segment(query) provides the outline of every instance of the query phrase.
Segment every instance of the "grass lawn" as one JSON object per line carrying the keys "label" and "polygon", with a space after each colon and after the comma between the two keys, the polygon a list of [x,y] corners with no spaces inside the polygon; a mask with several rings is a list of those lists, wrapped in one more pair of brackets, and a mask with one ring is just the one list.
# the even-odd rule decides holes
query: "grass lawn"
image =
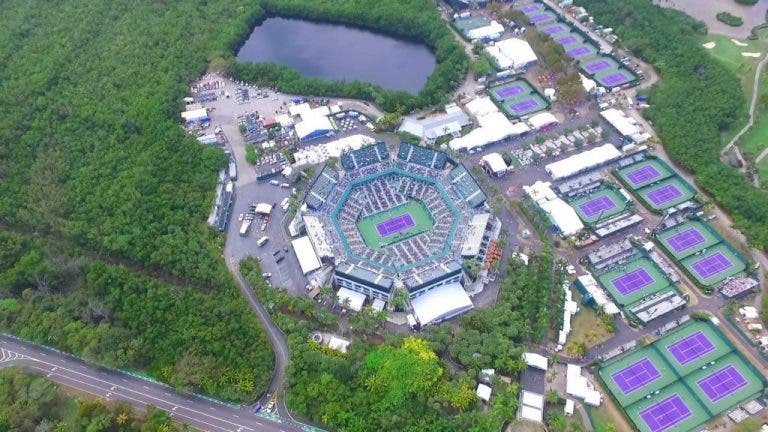
{"label": "grass lawn", "polygon": [[768,158],[764,158],[758,166],[758,174],[763,188],[768,188]]}
{"label": "grass lawn", "polygon": [[768,146],[768,110],[765,104],[768,100],[768,77],[764,74],[762,74],[760,86],[760,96],[758,103],[755,122],[751,129],[740,139],[738,145],[747,159],[754,160],[761,151]]}
{"label": "grass lawn", "polygon": [[[587,347],[591,347],[610,338],[613,335],[608,332],[598,316],[595,310],[590,307],[582,305],[579,311],[574,315],[572,323],[572,331],[569,342],[578,343],[584,343]],[[577,291],[573,291],[575,296],[574,301],[581,304],[581,296]]]}

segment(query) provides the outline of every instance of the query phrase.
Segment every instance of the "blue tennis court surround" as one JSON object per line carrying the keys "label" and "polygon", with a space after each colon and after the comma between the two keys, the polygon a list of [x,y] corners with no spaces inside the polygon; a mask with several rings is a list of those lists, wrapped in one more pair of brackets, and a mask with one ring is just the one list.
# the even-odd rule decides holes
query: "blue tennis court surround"
{"label": "blue tennis court surround", "polygon": [[731,363],[707,376],[697,381],[698,385],[701,389],[713,403],[718,401],[728,396],[738,390],[746,386],[748,383],[744,377]]}
{"label": "blue tennis court surround", "polygon": [[620,294],[625,296],[654,283],[655,281],[653,277],[643,268],[639,268],[614,279],[611,282]]}
{"label": "blue tennis court surround", "polygon": [[581,204],[579,207],[586,216],[590,218],[603,212],[607,210],[610,210],[616,207],[616,203],[609,197],[605,195],[598,197],[594,199]]}
{"label": "blue tennis court surround", "polygon": [[636,169],[627,173],[626,178],[634,184],[636,185],[648,182],[657,178],[661,177],[661,173],[652,165],[646,165]]}
{"label": "blue tennis court surround", "polygon": [[690,266],[702,279],[706,279],[716,274],[733,267],[733,262],[721,252],[716,252],[716,253],[697,261]]}
{"label": "blue tennis court surround", "polygon": [[692,411],[688,407],[679,395],[676,393],[669,397],[647,408],[640,412],[640,416],[652,432],[663,432],[693,415]]}
{"label": "blue tennis court surround", "polygon": [[650,359],[644,358],[612,374],[612,378],[619,388],[625,395],[631,393],[640,388],[643,387],[661,377],[661,374]]}
{"label": "blue tennis court surround", "polygon": [[671,344],[666,347],[679,364],[683,366],[707,354],[715,349],[715,346],[709,338],[701,331],[697,331],[686,337],[676,342]]}
{"label": "blue tennis court surround", "polygon": [[694,227],[685,230],[668,238],[667,241],[677,254],[698,245],[706,241],[706,239],[698,229]]}
{"label": "blue tennis court surround", "polygon": [[406,212],[406,214],[399,215],[376,224],[377,231],[382,236],[392,235],[415,226],[415,222],[410,214]]}

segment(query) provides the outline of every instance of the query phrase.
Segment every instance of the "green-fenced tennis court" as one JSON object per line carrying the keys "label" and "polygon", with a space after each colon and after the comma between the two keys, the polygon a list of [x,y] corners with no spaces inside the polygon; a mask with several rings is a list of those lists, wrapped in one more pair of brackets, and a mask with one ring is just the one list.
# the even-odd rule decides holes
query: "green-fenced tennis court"
{"label": "green-fenced tennis court", "polygon": [[[679,379],[674,370],[660,354],[652,349],[638,349],[616,360],[602,366],[598,372],[606,387],[610,390],[614,397],[621,406],[628,406],[650,394],[667,386]],[[622,384],[621,379],[623,372],[646,360],[650,362],[658,373],[658,377],[654,379],[647,379],[647,384],[633,388],[631,392],[621,388]]]}
{"label": "green-fenced tennis court", "polygon": [[[763,387],[761,378],[754,368],[748,365],[744,359],[734,352],[732,352],[717,359],[714,363],[704,368],[700,368],[690,373],[685,379],[689,387],[698,398],[701,403],[713,416],[718,415],[733,406],[749,398],[760,394]],[[743,379],[742,386],[733,385],[733,391],[725,390],[713,400],[707,392],[705,381],[714,374],[722,373],[723,368],[731,368],[736,371],[736,376]]]}
{"label": "green-fenced tennis court", "polygon": [[[678,381],[663,389],[657,394],[653,394],[649,399],[643,399],[632,405],[625,408],[627,415],[635,425],[640,432],[658,432],[662,430],[665,432],[688,432],[705,423],[711,418],[705,407],[701,405],[689,389],[682,382]],[[666,400],[677,395],[684,403],[689,413],[688,415],[668,428],[662,429],[657,428],[653,429],[646,423],[642,416],[650,409],[661,402]]]}
{"label": "green-fenced tennis court", "polygon": [[680,263],[691,276],[702,286],[711,286],[716,285],[728,278],[742,272],[747,268],[747,264],[741,256],[726,243],[722,242],[714,246],[704,250],[700,253],[696,255],[691,255],[684,259],[680,260]]}
{"label": "green-fenced tennis court", "polygon": [[[433,228],[435,222],[429,211],[423,203],[417,200],[413,200],[406,203],[383,212],[377,213],[361,219],[357,222],[357,227],[366,245],[372,249],[377,249],[411,237],[422,233]],[[409,215],[413,222],[413,225],[405,229],[389,234],[381,233],[380,230],[381,224],[399,217],[406,217]]]}
{"label": "green-fenced tennis court", "polygon": [[[714,360],[732,350],[732,346],[726,341],[720,332],[715,330],[709,323],[695,320],[690,323],[656,341],[653,345],[674,369],[679,376],[684,376]],[[679,358],[681,348],[677,344],[681,342],[685,345],[687,340],[694,351],[696,358],[689,358],[683,365],[676,357],[676,353]],[[696,343],[703,339],[705,344]]]}
{"label": "green-fenced tennis court", "polygon": [[675,175],[674,171],[665,163],[655,158],[649,158],[616,170],[616,173],[629,189],[636,190],[645,186],[665,179]]}
{"label": "green-fenced tennis court", "polygon": [[568,202],[575,210],[584,223],[590,225],[610,218],[626,211],[629,205],[629,201],[616,189],[604,186],[584,196],[579,197]]}
{"label": "green-fenced tennis court", "polygon": [[719,243],[723,240],[708,224],[698,220],[691,220],[656,234],[656,238],[660,244],[670,256],[674,257],[678,261],[711,247]]}
{"label": "green-fenced tennis court", "polygon": [[697,194],[694,188],[679,176],[675,175],[657,183],[638,189],[637,193],[650,209],[660,212],[669,208],[675,206],[691,199]]}
{"label": "green-fenced tennis court", "polygon": [[[634,303],[645,297],[663,290],[670,286],[670,282],[659,267],[652,261],[648,258],[642,257],[631,261],[623,265],[615,267],[609,271],[598,276],[597,277],[602,286],[608,291],[613,298],[615,302],[621,306],[626,306]],[[638,288],[628,285],[629,282],[625,282],[630,275],[637,275],[639,279],[637,283]],[[641,278],[645,277],[645,283]],[[649,276],[652,280],[648,281]]]}

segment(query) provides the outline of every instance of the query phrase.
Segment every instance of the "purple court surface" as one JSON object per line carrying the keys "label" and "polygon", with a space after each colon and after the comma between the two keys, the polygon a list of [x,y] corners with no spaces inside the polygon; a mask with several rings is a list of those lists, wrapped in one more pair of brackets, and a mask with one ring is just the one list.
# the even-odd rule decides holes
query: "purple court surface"
{"label": "purple court surface", "polygon": [[541,15],[537,15],[530,18],[531,23],[536,24],[546,21],[552,18],[549,14],[539,14]]}
{"label": "purple court surface", "polygon": [[733,262],[721,252],[716,252],[716,253],[702,259],[692,264],[692,267],[701,278],[705,279],[732,267],[733,266]]}
{"label": "purple court surface", "polygon": [[662,432],[672,427],[693,415],[692,411],[690,410],[679,395],[676,393],[669,397],[650,406],[639,413],[640,416],[649,428],[651,432]]}
{"label": "purple court surface", "polygon": [[707,396],[711,402],[715,403],[747,385],[747,380],[733,365],[729,364],[724,367],[709,375],[697,381],[698,385]]}
{"label": "purple court surface", "polygon": [[524,92],[523,86],[519,85],[510,85],[510,86],[494,90],[499,97],[504,99],[520,94]]}
{"label": "purple court surface", "polygon": [[618,72],[605,76],[600,80],[606,85],[613,86],[622,84],[625,82],[629,81],[628,76],[623,72]]}
{"label": "purple court surface", "polygon": [[591,53],[592,52],[590,48],[586,46],[580,46],[578,47],[568,51],[567,54],[572,57],[579,58],[577,57],[582,57]]}
{"label": "purple court surface", "polygon": [[661,374],[652,362],[648,358],[644,358],[612,374],[612,378],[621,391],[626,395],[654,381],[659,378]]}
{"label": "purple court surface", "polygon": [[586,202],[579,205],[579,207],[586,216],[590,218],[594,216],[598,215],[604,211],[613,209],[616,207],[616,203],[609,197],[605,195],[603,195]]}
{"label": "purple court surface", "polygon": [[541,9],[541,6],[537,4],[535,4],[527,6],[521,9],[525,13],[529,13],[537,11]]}
{"label": "purple court surface", "polygon": [[707,354],[716,348],[709,338],[701,331],[697,331],[682,339],[665,347],[681,366],[683,366]]}
{"label": "purple court surface", "polygon": [[611,281],[613,285],[621,295],[627,295],[632,293],[654,283],[655,281],[653,277],[643,268],[639,268],[616,278]]}
{"label": "purple court surface", "polygon": [[704,242],[706,239],[697,228],[692,227],[671,236],[667,239],[668,244],[673,248],[676,253],[678,253],[691,248]]}
{"label": "purple court surface", "polygon": [[377,232],[382,236],[386,236],[394,234],[415,226],[415,223],[411,215],[406,213],[402,215],[397,216],[376,224]]}
{"label": "purple court surface", "polygon": [[593,74],[609,68],[613,65],[611,63],[605,60],[599,60],[590,63],[585,66],[585,70],[589,73]]}
{"label": "purple court surface", "polygon": [[647,165],[631,171],[626,175],[627,179],[635,185],[648,182],[657,178],[661,177],[661,173],[652,165]]}
{"label": "purple court surface", "polygon": [[655,205],[660,205],[673,200],[679,198],[683,196],[682,191],[676,186],[672,184],[668,184],[663,186],[648,193],[647,196]]}
{"label": "purple court surface", "polygon": [[569,35],[556,39],[556,42],[561,45],[566,45],[574,43],[579,41],[578,37],[571,35]]}
{"label": "purple court surface", "polygon": [[555,26],[548,27],[543,30],[543,32],[549,35],[551,35],[563,32],[567,29],[561,25],[553,25]]}
{"label": "purple court surface", "polygon": [[510,107],[513,111],[518,112],[526,111],[535,108],[539,106],[539,103],[534,99],[527,99],[520,102],[511,105]]}

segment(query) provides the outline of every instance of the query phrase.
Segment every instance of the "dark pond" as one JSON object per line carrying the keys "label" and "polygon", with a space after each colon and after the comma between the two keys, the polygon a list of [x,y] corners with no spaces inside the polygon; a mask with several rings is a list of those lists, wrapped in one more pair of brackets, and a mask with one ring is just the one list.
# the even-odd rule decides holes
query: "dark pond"
{"label": "dark pond", "polygon": [[238,61],[269,62],[289,66],[308,76],[332,80],[348,81],[357,80],[377,84],[386,89],[417,93],[423,86],[436,65],[435,57],[429,49],[423,45],[345,26],[276,17],[267,19],[255,29],[237,54]]}

